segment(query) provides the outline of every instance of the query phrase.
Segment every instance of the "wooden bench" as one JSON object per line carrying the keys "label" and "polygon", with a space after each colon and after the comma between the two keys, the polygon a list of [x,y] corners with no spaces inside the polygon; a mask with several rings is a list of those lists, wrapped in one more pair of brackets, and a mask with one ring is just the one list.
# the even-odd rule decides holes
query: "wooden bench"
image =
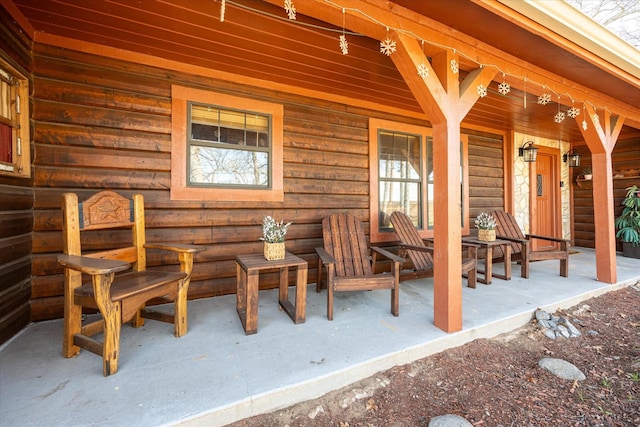
{"label": "wooden bench", "polygon": [[[63,356],[74,357],[83,348],[103,357],[103,376],[117,373],[120,350],[119,345],[122,323],[130,321],[134,327],[142,327],[145,318],[173,323],[175,336],[179,337],[187,333],[187,295],[195,253],[205,250],[203,246],[167,243],[146,243],[143,196],[138,194],[129,199],[111,191],[101,191],[83,202],[79,202],[76,193],[64,193],[62,202],[64,255],[58,257],[59,264],[64,267],[64,323]],[[174,271],[146,270],[146,249],[159,249],[176,252],[178,265]],[[87,254],[82,252],[81,232],[105,230],[98,246],[109,248]],[[174,313],[155,311],[144,306],[152,299],[174,303]],[[84,307],[99,311],[101,318],[83,325],[82,316]],[[113,243],[109,237],[117,235],[119,242],[124,234],[129,236],[125,244]],[[90,276],[91,282],[82,285],[82,274]],[[105,333],[102,343],[92,337],[100,333]],[[123,235],[118,229],[127,229]],[[90,238],[82,239],[86,243]]]}

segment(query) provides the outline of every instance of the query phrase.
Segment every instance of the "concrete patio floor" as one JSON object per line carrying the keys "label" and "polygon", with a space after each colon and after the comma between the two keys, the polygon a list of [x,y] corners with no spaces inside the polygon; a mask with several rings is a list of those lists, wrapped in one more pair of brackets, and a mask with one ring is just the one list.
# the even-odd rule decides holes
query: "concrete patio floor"
{"label": "concrete patio floor", "polygon": [[512,330],[528,322],[538,307],[551,312],[640,281],[640,260],[617,257],[618,284],[610,285],[595,281],[595,252],[589,249],[575,248],[579,252],[570,256],[570,278],[560,278],[557,260],[531,264],[530,280],[519,278],[519,267],[514,264],[514,276],[510,282],[494,278],[491,285],[478,284],[477,289],[469,289],[463,279],[463,331],[447,335],[433,325],[433,279],[426,279],[401,283],[399,318],[391,316],[389,291],[336,294],[334,322],[326,320],[326,291],[317,295],[314,284],[308,288],[306,322],[297,326],[278,306],[277,290],[260,291],[258,334],[245,336],[235,308],[235,295],[192,301],[189,305],[189,334],[179,339],[172,336],[172,325],[149,321],[142,329],[123,326],[119,372],[103,378],[100,358],[86,351],[71,360],[61,357],[62,320],[32,324],[0,348],[0,424],[4,426],[169,426],[220,426],[257,414],[267,412],[322,395],[396,365],[401,365],[478,338],[489,337]]}

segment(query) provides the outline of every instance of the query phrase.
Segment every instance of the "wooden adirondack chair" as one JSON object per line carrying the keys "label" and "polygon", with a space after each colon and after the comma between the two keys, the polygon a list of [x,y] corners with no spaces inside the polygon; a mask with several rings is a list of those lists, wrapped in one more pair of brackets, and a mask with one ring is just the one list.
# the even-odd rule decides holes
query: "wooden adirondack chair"
{"label": "wooden adirondack chair", "polygon": [[[570,240],[548,236],[534,235],[530,234],[524,235],[514,217],[510,213],[500,210],[491,212],[497,222],[496,235],[499,239],[511,241],[512,251],[511,260],[521,262],[521,277],[525,278],[529,278],[529,264],[531,261],[550,260],[560,260],[560,275],[564,277],[568,277],[569,266],[568,262],[569,258],[569,248],[572,242]],[[531,239],[540,239],[558,243],[560,247],[558,250],[542,251],[533,251],[531,248]],[[496,251],[497,258],[494,258],[494,263],[502,261],[499,257],[499,251]]]}
{"label": "wooden adirondack chair", "polygon": [[[404,257],[408,255],[413,267],[411,270],[403,270],[400,275],[401,280],[415,279],[433,276],[433,270],[434,266],[433,257],[433,247],[428,246],[419,234],[409,217],[401,211],[396,211],[391,214],[390,219],[394,229],[400,240],[400,255]],[[462,266],[462,272],[467,275],[468,287],[476,288],[477,278],[477,245],[463,243],[467,253],[465,257],[463,253]]]}
{"label": "wooden adirondack chair", "polygon": [[[374,246],[368,246],[361,223],[355,216],[347,213],[337,213],[323,219],[323,232],[324,248],[315,248],[319,258],[317,292],[321,289],[323,267],[327,268],[327,318],[333,321],[334,291],[353,291],[391,289],[391,313],[397,317],[399,313],[399,273],[403,259],[389,252]],[[392,263],[392,271],[375,274],[375,257],[369,256],[369,251],[390,259]]]}
{"label": "wooden adirondack chair", "polygon": [[[187,333],[187,293],[191,276],[194,253],[205,250],[202,246],[179,244],[145,243],[145,230],[143,196],[138,194],[129,199],[111,191],[102,191],[80,204],[76,194],[64,193],[62,202],[64,255],[58,256],[58,261],[64,268],[65,279],[63,356],[70,357],[77,355],[81,347],[103,357],[103,376],[116,373],[118,369],[119,347],[121,324],[130,320],[135,327],[143,326],[145,318],[173,323],[175,336],[179,337]],[[177,253],[180,265],[179,271],[146,271],[146,248],[170,250]],[[107,230],[104,236],[110,249],[91,253],[82,253],[80,233],[89,230]],[[109,244],[110,231],[116,228],[129,228],[132,240],[121,247]],[[174,303],[174,315],[145,308],[145,303],[156,297]],[[83,307],[99,310],[101,319],[82,325]],[[82,285],[82,274],[90,276],[92,282]],[[102,343],[91,337],[102,332],[104,336]],[[115,275],[126,270],[131,272]]]}

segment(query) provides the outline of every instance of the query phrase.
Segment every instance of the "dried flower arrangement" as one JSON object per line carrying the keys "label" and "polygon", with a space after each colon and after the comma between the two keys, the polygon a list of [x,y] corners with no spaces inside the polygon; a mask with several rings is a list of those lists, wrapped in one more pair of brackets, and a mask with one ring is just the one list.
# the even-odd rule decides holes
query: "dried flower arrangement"
{"label": "dried flower arrangement", "polygon": [[481,230],[494,230],[497,226],[495,218],[490,214],[485,212],[481,212],[476,218],[474,223],[477,228]]}
{"label": "dried flower arrangement", "polygon": [[259,239],[269,243],[280,243],[284,242],[284,237],[287,232],[289,227],[292,223],[290,222],[286,224],[282,221],[278,222],[270,216],[265,216],[263,220],[263,236]]}

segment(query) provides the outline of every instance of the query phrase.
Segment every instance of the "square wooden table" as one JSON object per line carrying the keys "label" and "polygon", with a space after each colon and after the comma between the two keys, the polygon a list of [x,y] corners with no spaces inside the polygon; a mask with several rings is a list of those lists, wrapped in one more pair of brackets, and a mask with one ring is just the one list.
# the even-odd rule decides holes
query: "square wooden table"
{"label": "square wooden table", "polygon": [[[468,236],[462,238],[462,242],[476,244],[485,249],[484,259],[485,263],[485,268],[483,272],[479,267],[476,273],[479,273],[476,280],[485,284],[490,284],[493,277],[509,280],[511,279],[511,242],[504,240],[497,239],[493,241],[486,241],[478,240],[477,237]],[[493,248],[499,245],[502,249],[504,257],[504,274],[498,274],[493,272]],[[480,273],[484,275],[485,276],[481,278]]]}
{"label": "square wooden table", "polygon": [[[295,324],[305,323],[307,281],[308,265],[306,261],[286,251],[285,259],[270,261],[266,260],[263,254],[241,255],[236,256],[237,269],[237,311],[246,334],[249,335],[257,332],[258,320],[258,305],[259,275],[261,271],[279,269],[279,304]],[[288,299],[289,268],[296,267],[297,272],[296,279],[296,288],[295,307]]]}

